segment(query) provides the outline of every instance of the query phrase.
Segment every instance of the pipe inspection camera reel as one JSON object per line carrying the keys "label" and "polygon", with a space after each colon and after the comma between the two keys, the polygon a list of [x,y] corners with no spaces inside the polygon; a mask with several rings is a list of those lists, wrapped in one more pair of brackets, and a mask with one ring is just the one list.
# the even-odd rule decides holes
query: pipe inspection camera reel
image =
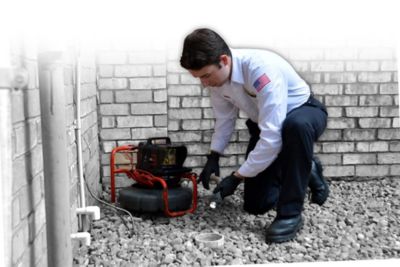
{"label": "pipe inspection camera reel", "polygon": [[[111,155],[110,161],[111,175],[111,202],[115,203],[116,199],[115,184],[115,174],[122,173],[126,174],[130,178],[137,182],[131,186],[120,189],[118,193],[118,200],[122,207],[131,211],[146,212],[158,212],[162,211],[166,216],[175,217],[194,212],[197,206],[197,175],[191,172],[191,168],[182,167],[187,155],[187,150],[185,146],[171,144],[170,138],[166,137],[160,138],[150,138],[145,142],[141,142],[138,146],[130,145],[120,146],[113,149]],[[129,159],[128,165],[116,166],[116,159],[118,153]],[[192,188],[182,186],[183,180],[188,180],[192,182]]]}

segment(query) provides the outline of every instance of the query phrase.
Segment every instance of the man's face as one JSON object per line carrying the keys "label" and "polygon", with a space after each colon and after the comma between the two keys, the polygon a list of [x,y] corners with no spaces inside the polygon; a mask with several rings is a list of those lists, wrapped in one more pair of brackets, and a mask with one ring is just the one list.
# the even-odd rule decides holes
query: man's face
{"label": "man's face", "polygon": [[223,55],[220,62],[218,66],[214,64],[208,65],[198,70],[189,70],[193,77],[199,78],[203,86],[208,87],[218,87],[222,86],[225,82],[229,80],[230,72],[230,58],[224,55]]}

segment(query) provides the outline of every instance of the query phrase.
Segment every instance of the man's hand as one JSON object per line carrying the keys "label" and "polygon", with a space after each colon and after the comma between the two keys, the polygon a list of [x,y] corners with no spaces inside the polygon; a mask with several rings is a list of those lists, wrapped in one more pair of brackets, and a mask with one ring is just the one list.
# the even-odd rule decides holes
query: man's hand
{"label": "man's hand", "polygon": [[232,172],[232,174],[224,178],[217,186],[214,190],[213,193],[215,194],[219,192],[220,192],[222,198],[226,198],[225,197],[233,194],[238,186],[241,182],[243,179],[240,178],[234,175],[234,172]]}
{"label": "man's hand", "polygon": [[204,168],[199,177],[198,182],[202,181],[203,187],[208,190],[209,189],[209,185],[210,177],[213,172],[217,176],[221,175],[220,174],[219,163],[219,159],[220,155],[217,152],[211,151],[210,155],[207,156],[208,159]]}

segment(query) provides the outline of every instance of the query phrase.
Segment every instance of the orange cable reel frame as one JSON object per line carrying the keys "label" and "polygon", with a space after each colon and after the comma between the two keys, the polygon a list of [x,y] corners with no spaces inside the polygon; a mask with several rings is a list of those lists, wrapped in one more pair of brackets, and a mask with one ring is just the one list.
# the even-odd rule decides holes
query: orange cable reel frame
{"label": "orange cable reel frame", "polygon": [[181,216],[187,213],[194,213],[197,207],[197,174],[192,172],[185,173],[179,176],[180,179],[187,179],[191,181],[193,185],[192,200],[192,204],[190,208],[186,210],[180,211],[172,211],[169,209],[168,196],[168,187],[166,182],[163,178],[155,176],[149,172],[144,170],[134,168],[135,164],[132,156],[129,156],[131,169],[123,168],[116,168],[115,163],[115,157],[117,153],[123,152],[128,153],[137,154],[138,150],[138,146],[132,145],[125,145],[116,147],[112,150],[110,159],[111,185],[111,202],[116,203],[115,174],[120,173],[124,173],[130,178],[134,180],[140,184],[144,185],[148,187],[154,187],[155,183],[160,183],[163,189],[162,195],[163,197],[164,210],[164,214],[169,217],[174,217]]}

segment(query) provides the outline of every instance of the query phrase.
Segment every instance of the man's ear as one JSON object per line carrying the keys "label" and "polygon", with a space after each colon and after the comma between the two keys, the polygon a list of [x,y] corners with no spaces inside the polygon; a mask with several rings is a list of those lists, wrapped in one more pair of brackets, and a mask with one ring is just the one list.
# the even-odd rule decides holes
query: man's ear
{"label": "man's ear", "polygon": [[229,56],[224,54],[220,56],[220,59],[224,65],[228,65],[229,60]]}

